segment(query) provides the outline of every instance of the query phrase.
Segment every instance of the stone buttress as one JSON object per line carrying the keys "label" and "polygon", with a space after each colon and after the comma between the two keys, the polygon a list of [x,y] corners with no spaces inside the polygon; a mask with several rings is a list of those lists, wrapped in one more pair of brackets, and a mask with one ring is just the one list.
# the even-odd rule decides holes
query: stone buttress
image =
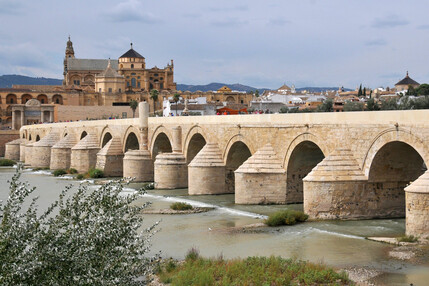
{"label": "stone buttress", "polygon": [[51,148],[51,156],[50,169],[55,170],[60,169],[64,169],[66,170],[70,168],[71,162],[71,148],[77,144],[77,140],[75,135],[70,133],[64,137]]}
{"label": "stone buttress", "polygon": [[30,141],[26,139],[24,139],[20,144],[20,152],[19,161],[24,162],[25,160],[25,154],[26,146]]}
{"label": "stone buttress", "polygon": [[100,150],[97,138],[95,134],[90,133],[78,142],[71,150],[71,166],[69,167],[76,169],[80,173],[87,173],[90,169],[95,167],[97,159],[97,154]]}
{"label": "stone buttress", "polygon": [[222,157],[221,151],[216,143],[207,143],[194,158],[188,166],[188,191],[189,195],[216,194],[222,194],[227,192],[225,185],[225,166]]}
{"label": "stone buttress", "polygon": [[60,139],[60,133],[51,131],[48,135],[43,137],[40,141],[34,143],[32,149],[31,167],[44,168],[49,168],[51,160],[51,147],[55,145]]}
{"label": "stone buttress", "polygon": [[113,137],[97,154],[97,159],[96,168],[103,170],[104,175],[108,177],[122,177],[123,173],[123,159],[124,155],[122,151],[122,146],[121,141],[118,137]]}
{"label": "stone buttress", "polygon": [[23,155],[24,153],[24,160],[25,164],[31,166],[32,164],[32,150],[33,144],[36,142],[28,141],[27,142],[24,146],[24,150]]}
{"label": "stone buttress", "polygon": [[181,128],[182,127],[178,126],[173,128],[172,153],[166,153],[160,154],[155,158],[154,167],[154,177],[155,187],[159,189],[167,189],[186,188],[188,185],[188,169],[185,156],[181,152]]}
{"label": "stone buttress", "polygon": [[421,238],[429,239],[429,171],[427,171],[410,185],[405,188],[406,200],[406,235],[412,235],[417,236]]}
{"label": "stone buttress", "polygon": [[373,217],[373,212],[377,205],[371,196],[368,196],[366,189],[367,180],[353,155],[351,150],[347,149],[336,149],[333,153],[328,156],[321,162],[303,179],[304,201],[304,212],[309,215],[311,219],[345,219],[368,218]]}
{"label": "stone buttress", "polygon": [[285,204],[287,199],[286,188],[286,171],[282,168],[280,159],[277,156],[271,144],[267,144],[248,159],[235,171],[235,204]]}
{"label": "stone buttress", "polygon": [[16,161],[19,161],[20,159],[20,147],[22,143],[26,142],[26,139],[19,138],[21,139],[16,139],[5,144],[5,158],[8,159]]}

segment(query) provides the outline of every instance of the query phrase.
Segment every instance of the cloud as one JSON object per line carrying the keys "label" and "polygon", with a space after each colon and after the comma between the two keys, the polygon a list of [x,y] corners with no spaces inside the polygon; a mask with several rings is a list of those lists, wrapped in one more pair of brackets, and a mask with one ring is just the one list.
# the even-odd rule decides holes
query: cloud
{"label": "cloud", "polygon": [[409,24],[409,21],[406,20],[401,18],[397,15],[391,15],[383,18],[377,18],[373,21],[371,26],[374,28],[393,28],[401,26],[404,26]]}
{"label": "cloud", "polygon": [[153,24],[161,22],[161,20],[152,14],[143,12],[145,10],[143,4],[138,0],[128,0],[118,4],[109,11],[105,12],[105,16],[107,16],[110,21],[119,23],[134,22],[138,22],[148,24]]}
{"label": "cloud", "polygon": [[429,30],[429,24],[425,24],[427,25],[420,25],[416,28],[418,29],[423,30]]}
{"label": "cloud", "polygon": [[383,39],[373,39],[375,40],[370,40],[365,42],[365,45],[368,46],[383,46],[387,45],[387,42]]}
{"label": "cloud", "polygon": [[22,4],[18,1],[16,1],[0,0],[0,15],[20,15],[22,12]]}
{"label": "cloud", "polygon": [[274,19],[270,19],[268,22],[269,25],[284,26],[284,25],[292,23],[292,22],[283,18],[272,18]]}
{"label": "cloud", "polygon": [[238,19],[234,18],[227,18],[223,19],[218,19],[211,22],[211,24],[215,26],[226,27],[235,27],[243,25],[248,23],[248,21]]}

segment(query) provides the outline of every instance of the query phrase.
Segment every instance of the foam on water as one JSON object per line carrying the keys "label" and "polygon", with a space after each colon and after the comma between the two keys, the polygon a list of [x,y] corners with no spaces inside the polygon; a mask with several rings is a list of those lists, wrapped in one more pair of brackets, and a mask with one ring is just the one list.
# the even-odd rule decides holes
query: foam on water
{"label": "foam on water", "polygon": [[59,176],[58,179],[67,180],[72,180],[75,178],[71,175],[62,175],[64,176]]}
{"label": "foam on water", "polygon": [[29,174],[44,175],[52,176],[52,173],[49,171],[43,170],[39,170],[37,171],[31,171],[27,173]]}
{"label": "foam on water", "polygon": [[311,231],[326,234],[331,235],[344,237],[363,240],[366,238],[358,236],[354,235],[347,234],[336,232],[325,230],[320,229],[312,227],[309,227],[308,230]]}

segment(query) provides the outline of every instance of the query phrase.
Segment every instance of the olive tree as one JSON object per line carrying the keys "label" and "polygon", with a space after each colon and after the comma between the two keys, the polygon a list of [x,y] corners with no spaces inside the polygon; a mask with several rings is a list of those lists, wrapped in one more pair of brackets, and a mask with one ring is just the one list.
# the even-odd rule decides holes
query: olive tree
{"label": "olive tree", "polygon": [[[35,188],[31,188],[28,184],[19,181],[20,175],[20,166],[10,182],[8,199],[0,205],[0,285],[144,285],[147,281],[143,278],[150,272],[151,260],[147,255],[149,248],[149,238],[154,232],[154,225],[141,231],[142,220],[141,211],[147,205],[137,206],[132,204],[143,190],[129,196],[121,194],[124,182],[111,182],[93,190],[81,184],[73,194],[71,185],[61,192],[58,200],[51,204],[49,208],[41,212],[37,206],[37,197],[32,199]],[[25,206],[29,199],[31,202],[29,206]]]}

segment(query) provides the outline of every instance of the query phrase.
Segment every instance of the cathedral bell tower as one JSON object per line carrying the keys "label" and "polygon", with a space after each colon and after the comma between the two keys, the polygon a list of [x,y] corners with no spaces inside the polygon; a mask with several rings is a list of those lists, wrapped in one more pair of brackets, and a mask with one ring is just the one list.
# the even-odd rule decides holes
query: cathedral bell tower
{"label": "cathedral bell tower", "polygon": [[64,76],[63,85],[66,85],[67,69],[67,60],[70,58],[75,58],[74,53],[73,44],[70,39],[70,35],[68,38],[67,45],[65,52],[64,65],[64,70],[63,74]]}

